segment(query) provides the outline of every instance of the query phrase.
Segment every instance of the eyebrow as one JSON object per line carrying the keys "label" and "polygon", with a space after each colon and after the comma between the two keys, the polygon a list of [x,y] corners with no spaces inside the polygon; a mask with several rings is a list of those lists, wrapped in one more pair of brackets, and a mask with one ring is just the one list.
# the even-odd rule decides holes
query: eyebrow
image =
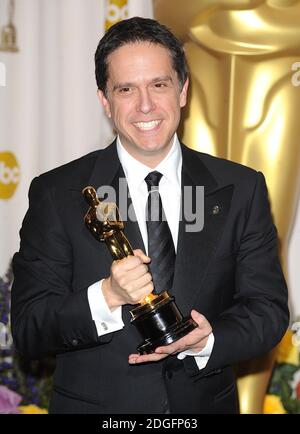
{"label": "eyebrow", "polygon": [[[122,83],[118,83],[113,86],[113,91],[123,88],[130,87],[135,87],[136,85],[136,83],[130,82],[126,82]],[[163,81],[167,81],[173,83],[173,80],[171,76],[168,75],[159,77],[153,79],[150,83],[155,83]]]}
{"label": "eyebrow", "polygon": [[164,76],[158,77],[152,80],[152,83],[154,83],[162,81],[168,81],[172,83],[173,81],[171,76],[168,75]]}

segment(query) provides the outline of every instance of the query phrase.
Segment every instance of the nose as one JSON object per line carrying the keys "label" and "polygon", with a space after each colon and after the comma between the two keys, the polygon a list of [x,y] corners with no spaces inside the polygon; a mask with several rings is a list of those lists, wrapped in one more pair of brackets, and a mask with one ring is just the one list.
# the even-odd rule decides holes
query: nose
{"label": "nose", "polygon": [[151,95],[151,94],[147,88],[145,89],[140,89],[139,94],[138,104],[137,107],[138,111],[142,112],[142,113],[146,114],[150,112],[155,108],[155,104]]}

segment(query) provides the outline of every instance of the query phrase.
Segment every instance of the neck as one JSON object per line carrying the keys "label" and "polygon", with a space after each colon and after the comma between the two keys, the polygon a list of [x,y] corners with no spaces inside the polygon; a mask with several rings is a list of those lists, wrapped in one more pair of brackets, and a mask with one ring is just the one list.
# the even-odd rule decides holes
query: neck
{"label": "neck", "polygon": [[124,149],[136,160],[152,169],[159,165],[158,164],[164,160],[169,153],[173,145],[174,141],[173,139],[172,139],[168,146],[160,150],[150,151],[139,149],[135,152],[135,149],[133,149],[125,144],[121,143]]}
{"label": "neck", "polygon": [[158,155],[145,155],[137,154],[139,155],[134,155],[128,151],[131,155],[134,158],[141,163],[147,166],[152,169],[153,169],[158,166],[159,163],[164,160],[170,149],[167,149],[169,150],[165,153]]}

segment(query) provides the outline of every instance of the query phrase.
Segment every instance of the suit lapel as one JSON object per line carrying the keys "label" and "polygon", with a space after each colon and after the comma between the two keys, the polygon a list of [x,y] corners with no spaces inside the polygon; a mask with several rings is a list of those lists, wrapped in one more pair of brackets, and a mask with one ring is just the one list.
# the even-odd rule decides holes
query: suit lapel
{"label": "suit lapel", "polygon": [[194,202],[196,198],[196,186],[204,186],[204,224],[202,230],[195,232],[189,232],[186,226],[192,224],[187,219],[183,210],[179,228],[177,252],[175,268],[174,282],[172,292],[176,299],[176,302],[184,314],[188,314],[193,306],[200,292],[208,267],[214,256],[224,227],[230,206],[233,189],[233,185],[219,186],[215,179],[201,160],[196,156],[194,152],[182,145],[183,166],[182,169],[182,206],[185,206],[184,187],[192,186],[193,198]]}
{"label": "suit lapel", "polygon": [[139,227],[130,195],[124,171],[120,163],[119,169],[111,184],[117,193],[116,202],[120,212],[120,216],[124,223],[124,234],[128,240],[131,245],[133,249],[142,249],[145,253],[145,249]]}

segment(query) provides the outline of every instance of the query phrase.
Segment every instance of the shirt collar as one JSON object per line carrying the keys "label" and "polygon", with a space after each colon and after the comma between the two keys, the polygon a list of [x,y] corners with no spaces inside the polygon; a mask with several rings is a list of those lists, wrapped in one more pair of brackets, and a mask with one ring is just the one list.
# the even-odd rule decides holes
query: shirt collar
{"label": "shirt collar", "polygon": [[163,174],[162,182],[167,180],[176,186],[176,187],[180,192],[181,184],[182,154],[180,144],[176,133],[175,133],[172,146],[165,158],[154,168],[150,168],[137,160],[129,154],[127,150],[123,146],[119,137],[117,137],[117,152],[127,180],[129,184],[134,185],[138,188],[142,183],[147,175],[152,171],[156,170]]}

